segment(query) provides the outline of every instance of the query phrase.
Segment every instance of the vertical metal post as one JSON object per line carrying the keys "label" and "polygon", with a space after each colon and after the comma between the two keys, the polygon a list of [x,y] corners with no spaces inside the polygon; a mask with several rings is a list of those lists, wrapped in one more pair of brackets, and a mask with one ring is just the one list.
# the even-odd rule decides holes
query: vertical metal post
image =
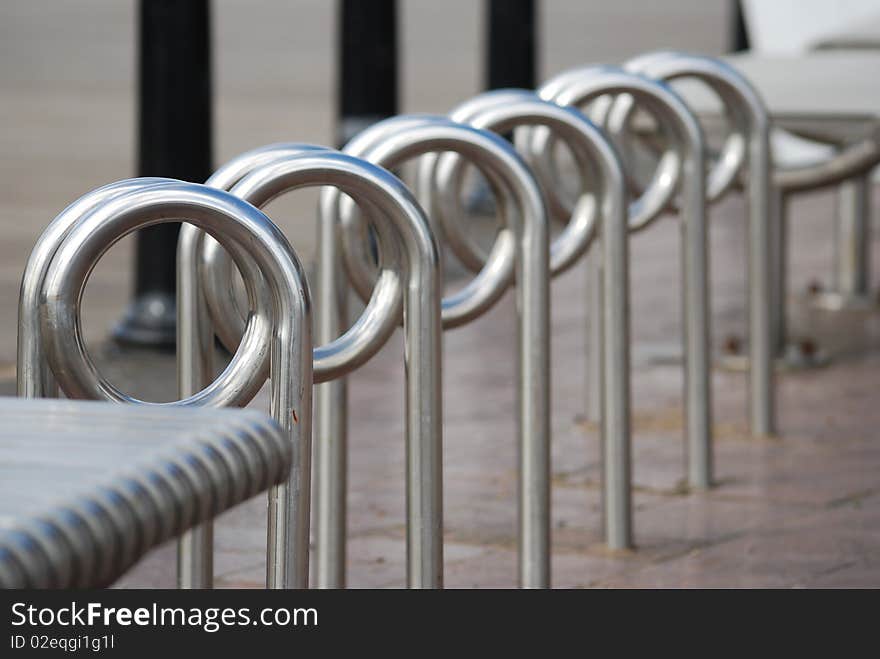
{"label": "vertical metal post", "polygon": [[486,25],[487,35],[487,52],[485,76],[486,89],[518,88],[529,89],[536,87],[536,0],[488,0]]}
{"label": "vertical metal post", "polygon": [[[177,326],[178,396],[184,398],[196,394],[213,380],[213,370],[214,334],[204,296],[197,290],[201,283],[198,273],[198,262],[183,257],[178,260],[177,301],[179,320]],[[181,535],[178,540],[177,563],[177,584],[179,589],[207,589],[213,587],[213,521],[209,520]],[[181,247],[189,240],[196,244],[202,240],[203,233],[195,231],[181,234]],[[189,251],[183,248],[180,253],[184,256]]]}
{"label": "vertical metal post", "polygon": [[[340,148],[369,126],[397,113],[398,102],[397,61],[397,9],[395,0],[377,0],[367,3],[354,0],[341,0],[338,4],[337,56],[338,70],[338,119],[336,141]],[[344,588],[346,584],[347,438],[347,389],[344,377],[315,385],[315,467],[317,474],[315,541],[315,581],[318,588]],[[332,222],[319,222],[319,270],[315,319],[316,342],[326,343],[336,338],[345,327],[347,311],[347,289],[338,285],[339,268]]]}
{"label": "vertical metal post", "polygon": [[[315,546],[314,567],[316,588],[346,588],[347,462],[347,443],[348,415],[346,378],[342,377],[315,385],[314,394],[315,523],[314,528]],[[321,203],[330,203],[327,208],[322,207],[318,223],[318,257],[315,293],[315,341],[320,345],[333,341],[347,326],[347,302],[348,290],[338,254],[336,230],[338,226],[334,220],[335,198],[324,195]]]}
{"label": "vertical metal post", "polygon": [[[550,587],[549,483],[545,476],[550,473],[549,434],[549,377],[546,371],[549,352],[549,315],[548,239],[546,226],[533,232],[526,226],[526,233],[518,247],[516,290],[519,319],[520,444],[519,541],[519,578],[521,587]],[[535,33],[535,0],[488,0],[487,13],[488,48],[486,83],[487,89],[512,88],[533,88],[536,82]]]}
{"label": "vertical metal post", "polygon": [[586,413],[588,421],[599,424],[601,420],[603,380],[603,368],[602,364],[603,346],[602,326],[603,320],[602,269],[601,239],[597,243],[586,255],[587,267],[587,338]]}
{"label": "vertical metal post", "polygon": [[833,288],[840,297],[844,307],[848,301],[864,300],[870,293],[870,224],[871,220],[870,183],[871,174],[867,173],[841,184],[838,191],[837,222],[835,226]]}
{"label": "vertical metal post", "polygon": [[373,0],[366,2],[359,0],[341,0],[338,5],[338,48],[337,52],[338,72],[337,102],[338,106],[337,144],[340,148],[365,128],[383,119],[397,114],[398,100],[397,67],[397,15],[396,0]]}
{"label": "vertical metal post", "polygon": [[689,143],[692,156],[684,161],[682,179],[693,183],[682,187],[681,228],[682,233],[683,323],[686,350],[685,357],[685,420],[686,428],[688,483],[691,488],[704,489],[711,487],[713,478],[711,386],[710,379],[711,362],[710,337],[708,227],[706,220],[706,204],[704,176],[704,157],[701,133],[697,126]]}
{"label": "vertical metal post", "polygon": [[[536,214],[542,221],[524,222],[517,243],[516,282],[516,304],[518,320],[519,471],[518,550],[520,586],[524,588],[549,588],[551,584],[550,543],[550,474],[550,381],[549,370],[550,356],[549,327],[550,303],[549,272],[549,227],[544,217]],[[540,197],[534,206],[541,207]]]}
{"label": "vertical metal post", "polygon": [[[212,168],[212,135],[209,0],[140,0],[138,134],[138,176],[163,176],[201,183],[210,176]],[[171,348],[175,342],[175,271],[178,224],[167,224],[144,229],[137,234],[134,300],[113,332],[114,339],[123,344]]]}
{"label": "vertical metal post", "polygon": [[[768,226],[771,261],[770,265],[771,275],[770,347],[772,358],[784,357],[788,344],[787,333],[787,312],[788,278],[787,274],[788,262],[788,196],[785,191],[771,184],[769,215],[771,219]],[[753,419],[753,434],[767,434],[758,432]]]}
{"label": "vertical metal post", "polygon": [[776,431],[776,415],[773,356],[785,351],[787,331],[786,327],[787,267],[786,204],[783,192],[772,184],[769,123],[766,116],[753,113],[751,134],[749,138],[748,228],[749,344],[749,407],[750,429],[754,436],[773,435]]}

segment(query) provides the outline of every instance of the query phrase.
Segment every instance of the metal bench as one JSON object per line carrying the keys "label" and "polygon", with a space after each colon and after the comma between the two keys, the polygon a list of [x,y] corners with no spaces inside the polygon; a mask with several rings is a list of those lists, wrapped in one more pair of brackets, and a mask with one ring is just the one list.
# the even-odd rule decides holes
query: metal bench
{"label": "metal bench", "polygon": [[0,588],[88,588],[109,586],[154,547],[277,484],[285,481],[291,466],[292,448],[275,422],[257,411],[135,406],[101,402],[0,398],[0,522]]}

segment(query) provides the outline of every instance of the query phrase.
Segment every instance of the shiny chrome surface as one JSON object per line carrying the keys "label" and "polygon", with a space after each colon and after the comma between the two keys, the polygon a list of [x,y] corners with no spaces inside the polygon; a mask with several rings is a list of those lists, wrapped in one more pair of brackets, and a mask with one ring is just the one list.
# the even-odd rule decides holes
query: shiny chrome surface
{"label": "shiny chrome surface", "polygon": [[[733,127],[707,185],[709,200],[716,199],[732,184],[741,167],[747,173],[748,215],[748,243],[749,395],[750,430],[754,436],[774,435],[776,429],[773,356],[785,343],[784,316],[785,294],[774,282],[780,282],[779,270],[783,261],[780,253],[784,246],[781,233],[779,209],[775,202],[777,196],[771,188],[770,118],[758,93],[739,72],[719,59],[665,51],[644,55],[627,63],[626,68],[666,81],[690,78],[699,80],[713,89],[722,101]],[[626,123],[625,99],[618,97],[615,107],[619,116],[608,118],[612,130],[622,130]],[[714,189],[712,181],[719,181]]]}
{"label": "shiny chrome surface", "polygon": [[[583,195],[573,206],[570,220],[560,236],[550,244],[551,274],[559,274],[583,257],[598,232],[604,254],[599,255],[606,265],[602,277],[597,278],[603,303],[600,317],[589,321],[604,326],[599,372],[603,374],[601,422],[603,442],[603,505],[606,540],[610,548],[619,549],[632,546],[632,528],[630,441],[629,302],[627,230],[627,191],[620,159],[614,147],[603,133],[579,111],[542,100],[534,92],[523,90],[501,90],[481,94],[458,106],[451,114],[452,119],[501,134],[513,131],[522,137],[529,128],[541,127],[551,131],[553,138],[566,144],[576,160]],[[422,158],[420,185],[429,207],[437,211],[433,217],[441,226],[456,254],[463,261],[478,263],[484,257],[480,249],[474,249],[463,226],[458,185],[463,174],[464,159],[450,154]],[[538,179],[544,191],[555,183]],[[558,207],[555,212],[564,213],[569,209]],[[438,168],[437,160],[446,167]],[[532,154],[525,148],[527,158]]]}
{"label": "shiny chrome surface", "polygon": [[[710,378],[710,320],[708,294],[708,261],[704,140],[699,123],[678,95],[664,83],[614,67],[595,66],[569,71],[552,79],[538,90],[541,97],[563,105],[585,106],[608,95],[627,94],[657,118],[669,136],[671,147],[658,169],[665,170],[673,160],[680,163],[680,177],[673,180],[664,173],[655,173],[664,183],[657,188],[666,190],[660,197],[678,190],[681,198],[683,281],[683,313],[685,365],[685,424],[688,482],[691,487],[704,488],[712,483],[712,416]],[[548,155],[540,156],[549,146],[547,138],[539,133],[533,138],[532,147],[538,156],[535,162],[546,162]],[[588,351],[588,368],[596,369],[602,339],[593,336]],[[634,228],[644,228],[657,216],[648,214],[643,221],[629,223]],[[601,301],[598,295],[592,295],[591,312],[598,315]],[[594,263],[591,275],[596,277],[601,266]],[[588,377],[591,382],[601,381],[596,373]]]}
{"label": "shiny chrome surface", "polygon": [[47,227],[39,237],[27,261],[21,283],[18,312],[17,359],[17,396],[29,398],[57,398],[57,387],[45,357],[45,349],[39,338],[39,297],[50,261],[68,233],[82,215],[121,193],[146,186],[170,181],[170,179],[152,178],[137,178],[118,181],[104,186],[88,193],[64,209]]}
{"label": "shiny chrome surface", "polygon": [[108,586],[147,552],[200,521],[209,519],[287,479],[292,459],[292,446],[275,422],[252,410],[211,410],[124,406],[94,402],[0,398],[0,413],[5,421],[0,431],[0,588],[99,588]]}
{"label": "shiny chrome surface", "polygon": [[[525,587],[548,587],[550,582],[549,449],[549,250],[547,220],[540,189],[531,172],[509,143],[493,134],[454,122],[445,117],[403,116],[380,122],[353,139],[345,151],[386,167],[393,167],[406,160],[433,152],[455,152],[480,168],[497,193],[503,224],[485,265],[460,291],[442,300],[443,327],[455,327],[477,318],[499,298],[515,277],[519,332],[519,439],[521,451],[519,584]],[[339,259],[347,266],[354,288],[362,295],[370,276],[370,268],[359,248],[361,233],[350,205],[329,197],[322,201],[322,211],[340,213],[346,230]],[[328,533],[318,535],[325,543],[318,553],[327,557],[328,567],[324,573],[328,585],[340,584],[343,532],[329,502],[327,507]],[[334,283],[324,278],[321,290],[338,290]],[[326,242],[320,248],[325,257],[331,248]],[[335,269],[327,268],[324,274],[331,275]],[[333,473],[339,475],[339,460]],[[429,205],[430,214],[437,210]]]}
{"label": "shiny chrome surface", "polygon": [[[260,359],[264,350],[271,350],[272,374],[270,413],[280,425],[291,448],[293,465],[289,479],[269,492],[268,584],[273,587],[308,587],[308,560],[311,454],[311,388],[305,384],[312,382],[310,301],[307,285],[296,255],[279,230],[259,210],[229,194],[201,185],[177,182],[155,183],[149,180],[141,187],[134,181],[119,184],[128,189],[98,205],[88,204],[73,222],[53,253],[41,250],[32,257],[25,280],[45,272],[39,296],[38,342],[45,347],[47,363],[66,396],[149,405],[193,407],[245,405],[255,389],[249,379],[253,362]],[[118,240],[139,228],[183,218],[215,236],[232,253],[243,273],[250,299],[256,296],[256,268],[267,281],[272,306],[273,330],[270,342],[254,351],[245,341],[221,375],[202,390],[172,403],[155,404],[139,401],[118,390],[98,372],[83,344],[79,303],[88,277],[97,261]],[[58,225],[71,219],[63,213]]]}
{"label": "shiny chrome surface", "polygon": [[[337,289],[320,284],[321,299],[316,320],[320,344],[314,350],[315,382],[327,383],[316,388],[317,445],[316,468],[317,537],[321,537],[328,490],[339,490],[339,482],[325,477],[328,451],[332,453],[345,425],[344,407],[327,405],[326,392],[338,386],[332,382],[366,362],[382,346],[404,316],[407,387],[408,583],[412,588],[442,587],[442,478],[440,324],[440,283],[438,250],[421,208],[402,183],[387,171],[351,156],[309,145],[273,145],[238,157],[212,177],[209,184],[231,188],[231,193],[261,207],[280,194],[305,186],[334,186],[353,199],[375,218],[382,268],[363,315],[342,336],[340,323],[328,331],[328,316],[336,302]],[[222,249],[206,240],[198,263],[196,237],[186,236],[181,258],[183,275],[191,282],[200,272],[204,285],[206,315],[202,314],[202,327],[208,319],[216,319],[220,337],[229,345],[238,342],[244,322],[229,293],[231,262]],[[319,234],[333,236],[336,231],[336,217],[322,217]],[[323,585],[321,576],[325,562],[317,561],[317,585]],[[188,330],[192,342],[204,330],[194,327]],[[328,261],[322,245],[319,273]],[[200,318],[195,304],[188,309],[191,318]],[[340,435],[325,434],[329,423]],[[256,315],[260,317],[260,301],[257,297]],[[325,301],[328,291],[333,302]]]}

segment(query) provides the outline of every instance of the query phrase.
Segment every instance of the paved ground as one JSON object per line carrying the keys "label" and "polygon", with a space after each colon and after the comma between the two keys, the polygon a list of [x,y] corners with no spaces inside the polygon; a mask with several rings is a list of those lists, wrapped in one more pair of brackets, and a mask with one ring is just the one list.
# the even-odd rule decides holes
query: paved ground
{"label": "paved ground", "polygon": [[[578,268],[553,283],[554,585],[564,586],[880,586],[880,413],[875,385],[880,364],[880,313],[837,315],[811,312],[800,294],[812,280],[828,281],[833,205],[828,194],[801,197],[793,206],[791,308],[793,336],[816,338],[835,358],[827,368],[782,375],[779,380],[780,437],[753,439],[745,431],[745,376],[718,370],[713,374],[717,486],[708,493],[684,492],[679,365],[656,356],[673,354],[680,336],[677,225],[668,217],[632,241],[634,362],[636,550],[611,556],[600,545],[597,430],[582,421],[584,354],[583,271]],[[45,1],[0,5],[0,227],[0,389],[12,392],[16,290],[26,255],[42,227],[72,199],[100,184],[132,173],[134,124],[131,51],[133,3],[81,2],[74,8]],[[515,454],[513,412],[513,308],[509,296],[478,323],[446,334],[444,379],[446,579],[448,586],[515,586]],[[278,3],[217,1],[217,162],[251,147],[284,138],[328,143],[331,136],[331,2]],[[402,586],[404,582],[402,402],[402,352],[399,337],[351,379],[351,465],[349,572],[352,587]],[[596,12],[589,3],[548,0],[544,14],[544,74],[581,62],[619,59],[644,49],[671,45],[714,53],[723,49],[723,2],[664,2],[664,15],[633,21],[631,0]],[[404,14],[404,110],[441,111],[478,90],[476,3],[408,0]],[[167,399],[173,388],[173,357],[120,352],[102,342],[108,325],[119,316],[128,295],[128,251],[120,245],[100,263],[87,290],[86,327],[90,345],[114,380],[153,401]],[[734,196],[714,209],[711,234],[714,342],[743,331],[744,204]],[[264,500],[260,498],[226,514],[217,524],[217,583],[223,586],[261,586],[265,545]],[[130,587],[174,585],[173,545],[154,552],[119,584]],[[311,217],[311,197],[270,208],[306,258],[310,255],[314,231],[292,217]]]}

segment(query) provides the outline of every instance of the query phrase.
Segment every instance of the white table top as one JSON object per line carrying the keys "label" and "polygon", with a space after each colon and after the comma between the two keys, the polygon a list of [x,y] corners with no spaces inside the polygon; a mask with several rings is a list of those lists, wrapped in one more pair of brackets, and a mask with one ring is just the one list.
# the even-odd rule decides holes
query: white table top
{"label": "white table top", "polygon": [[880,49],[880,12],[879,14],[866,18],[861,18],[844,26],[844,27],[822,37],[809,46],[814,49]]}
{"label": "white table top", "polygon": [[[875,79],[880,68],[880,50],[876,51],[820,51],[797,57],[756,55],[748,53],[735,54],[723,58],[746,77],[761,95],[771,115],[821,119],[850,117],[856,119],[880,115],[880,86]],[[700,114],[713,114],[719,112],[720,106],[715,96],[702,85],[692,81],[680,81],[674,85],[693,109]]]}

